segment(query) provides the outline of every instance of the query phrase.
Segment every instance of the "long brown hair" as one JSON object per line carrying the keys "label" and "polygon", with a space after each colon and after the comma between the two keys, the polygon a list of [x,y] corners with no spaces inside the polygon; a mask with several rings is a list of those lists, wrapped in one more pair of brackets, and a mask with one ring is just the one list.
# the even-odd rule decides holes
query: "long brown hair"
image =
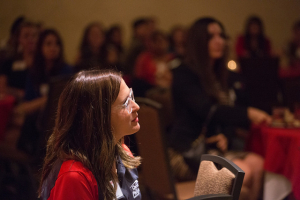
{"label": "long brown hair", "polygon": [[[100,198],[102,192],[103,198],[109,200],[115,198],[116,187],[117,179],[116,173],[112,171],[116,156],[120,156],[125,166],[129,168],[134,168],[140,164],[140,157],[130,157],[122,147],[121,140],[116,144],[114,136],[112,132],[111,123],[111,108],[119,93],[122,78],[119,73],[111,71],[102,71],[94,70],[92,71],[84,71],[77,73],[70,83],[66,86],[59,99],[56,121],[54,130],[47,143],[47,151],[42,172],[42,176],[39,191],[40,196],[46,186],[43,185],[44,181],[46,183],[49,175],[52,170],[54,165],[57,161],[74,160],[79,161],[92,172],[97,182],[100,189],[98,193]],[[113,180],[113,185],[109,182]]]}
{"label": "long brown hair", "polygon": [[186,57],[186,62],[191,70],[196,73],[199,78],[204,89],[208,95],[216,100],[218,99],[218,91],[215,85],[216,78],[221,85],[223,90],[227,90],[227,74],[228,74],[226,66],[227,52],[227,46],[225,49],[224,56],[221,58],[216,60],[214,64],[213,68],[209,66],[209,57],[208,44],[211,36],[208,31],[209,24],[213,23],[217,23],[221,28],[223,37],[226,38],[225,30],[222,24],[218,21],[212,18],[202,18],[196,21],[191,27],[189,31],[187,36]]}
{"label": "long brown hair", "polygon": [[[52,76],[58,75],[60,71],[66,64],[64,60],[64,53],[63,55],[64,50],[63,43],[61,38],[58,32],[54,29],[46,29],[40,34],[36,49],[35,56],[33,62],[32,68],[30,69],[31,77],[32,78],[35,85],[39,85],[43,82],[49,81],[48,80],[51,75]],[[49,35],[53,35],[56,39],[57,45],[59,45],[60,50],[57,58],[55,58],[53,66],[50,70],[49,74],[47,74],[46,69],[46,61],[45,56],[42,49],[43,49],[44,43],[46,39]]]}
{"label": "long brown hair", "polygon": [[[83,36],[81,42],[79,50],[80,50],[80,59],[77,67],[79,71],[80,70],[84,70],[91,69],[97,67],[99,67],[96,69],[100,69],[103,66],[93,66],[91,62],[90,64],[90,59],[94,56],[96,56],[98,64],[103,64],[104,60],[105,40],[105,32],[103,26],[98,22],[93,22],[89,24],[88,24],[84,30]],[[93,55],[92,48],[91,50],[91,45],[88,38],[91,30],[93,27],[97,27],[102,32],[104,39],[104,40],[101,46],[99,46],[99,50],[97,55]]]}

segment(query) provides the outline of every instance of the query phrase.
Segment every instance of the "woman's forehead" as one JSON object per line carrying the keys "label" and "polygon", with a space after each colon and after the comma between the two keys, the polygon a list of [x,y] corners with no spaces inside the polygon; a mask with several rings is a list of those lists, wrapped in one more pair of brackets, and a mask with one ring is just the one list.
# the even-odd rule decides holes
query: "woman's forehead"
{"label": "woman's forehead", "polygon": [[121,81],[119,95],[118,93],[118,97],[117,99],[121,100],[121,101],[129,95],[130,90],[123,79]]}

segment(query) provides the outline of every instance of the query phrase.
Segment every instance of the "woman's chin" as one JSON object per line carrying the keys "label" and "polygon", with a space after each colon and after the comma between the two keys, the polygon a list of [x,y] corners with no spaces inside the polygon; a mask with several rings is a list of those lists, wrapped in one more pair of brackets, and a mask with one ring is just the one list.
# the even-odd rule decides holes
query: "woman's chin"
{"label": "woman's chin", "polygon": [[137,123],[133,128],[133,134],[139,131],[140,129],[140,125],[137,121]]}

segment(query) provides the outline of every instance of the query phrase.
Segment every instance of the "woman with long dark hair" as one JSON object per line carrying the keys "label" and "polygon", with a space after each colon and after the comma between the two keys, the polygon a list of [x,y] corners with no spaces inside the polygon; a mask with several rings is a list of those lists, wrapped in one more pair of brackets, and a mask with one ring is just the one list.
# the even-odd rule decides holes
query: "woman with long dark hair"
{"label": "woman with long dark hair", "polygon": [[245,58],[254,57],[259,57],[270,56],[271,54],[271,43],[269,39],[265,36],[263,23],[261,19],[260,18],[256,16],[251,16],[253,17],[249,17],[246,23],[245,28],[244,35],[238,37],[236,45],[236,53],[239,58],[240,58],[247,57]]}
{"label": "woman with long dark hair", "polygon": [[184,57],[185,50],[186,34],[187,31],[186,31],[185,27],[181,26],[182,25],[179,25],[175,26],[171,29],[169,37],[170,43],[170,53],[173,53],[176,57],[180,58],[180,59]]}
{"label": "woman with long dark hair", "polygon": [[50,78],[60,75],[66,75],[72,73],[72,68],[65,62],[63,54],[63,44],[60,36],[56,30],[52,29],[45,29],[40,35],[40,37],[37,43],[36,52],[34,58],[33,63],[26,81],[25,94],[25,102],[18,106],[16,110],[24,113],[31,113],[41,108],[45,104],[48,90],[48,85]]}
{"label": "woman with long dark hair", "polygon": [[47,148],[47,152],[44,163],[40,188],[39,193],[42,199],[108,199],[141,199],[136,168],[140,163],[140,157],[134,157],[129,150],[123,143],[124,136],[133,134],[139,130],[138,115],[139,106],[135,103],[132,89],[128,88],[120,74],[112,71],[82,71],[77,74],[66,87],[62,93],[59,100],[55,127],[53,132],[48,141]]}
{"label": "woman with long dark hair", "polygon": [[[194,23],[190,29],[187,38],[186,55],[184,63],[177,68],[173,70],[173,78],[172,91],[174,103],[175,119],[170,136],[170,144],[173,149],[182,154],[189,151],[194,141],[198,138],[203,128],[207,129],[205,137],[208,143],[215,143],[217,148],[222,152],[226,152],[228,143],[226,136],[233,137],[225,132],[228,127],[246,127],[249,121],[259,124],[264,122],[270,123],[271,118],[264,112],[254,108],[231,106],[228,91],[227,78],[226,57],[227,53],[226,36],[224,28],[220,22],[212,18],[201,18]],[[257,199],[261,188],[263,165],[263,159],[257,155],[252,153],[239,153],[239,155],[230,155],[231,159],[246,172],[243,190],[251,195],[250,199]],[[196,175],[201,158],[196,158],[194,163],[187,163],[191,170]],[[210,122],[204,126],[206,120]]]}
{"label": "woman with long dark hair", "polygon": [[300,67],[300,20],[299,20],[294,23],[292,31],[293,31],[293,35],[291,40],[288,44],[287,49],[287,55],[289,62],[290,63],[288,63],[290,67]]}
{"label": "woman with long dark hair", "polygon": [[114,69],[119,71],[123,71],[123,67],[121,62],[123,57],[122,28],[118,25],[113,25],[106,33],[106,41],[104,45],[103,54],[103,68],[108,69]]}
{"label": "woman with long dark hair", "polygon": [[81,41],[78,58],[77,57],[76,64],[76,69],[77,71],[90,69],[99,69],[102,67],[104,60],[104,53],[105,33],[102,25],[98,22],[95,22],[91,23],[85,28],[83,36]]}
{"label": "woman with long dark hair", "polygon": [[71,67],[64,61],[63,50],[63,44],[60,36],[56,30],[52,29],[45,29],[40,35],[40,37],[37,43],[36,52],[34,57],[33,64],[29,71],[26,82],[24,102],[19,105],[15,108],[15,112],[21,114],[25,114],[26,116],[25,121],[22,128],[21,135],[18,142],[18,148],[30,154],[34,154],[38,153],[37,150],[38,140],[41,134],[37,127],[37,123],[40,112],[46,104],[48,96],[49,84],[50,80],[55,77],[68,75],[72,73]]}

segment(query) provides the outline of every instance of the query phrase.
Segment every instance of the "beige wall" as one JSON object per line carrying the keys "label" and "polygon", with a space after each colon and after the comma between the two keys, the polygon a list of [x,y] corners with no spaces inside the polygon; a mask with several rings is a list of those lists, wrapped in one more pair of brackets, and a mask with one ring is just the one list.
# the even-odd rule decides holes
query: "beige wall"
{"label": "beige wall", "polygon": [[29,18],[38,21],[43,21],[46,27],[55,27],[62,35],[65,45],[65,51],[66,57],[69,62],[73,62],[76,55],[83,28],[91,21],[99,20],[107,27],[115,23],[120,23],[124,29],[124,40],[128,42],[131,34],[130,27],[132,20],[141,16],[155,16],[158,20],[160,29],[167,31],[175,24],[189,25],[196,19],[202,16],[212,16],[223,22],[227,31],[232,38],[232,44],[236,35],[242,31],[244,22],[247,17],[252,14],[257,14],[261,16],[265,24],[266,33],[270,38],[275,49],[282,47],[291,34],[291,27],[295,20],[300,20],[300,0],[282,0],[278,1],[274,0],[0,0],[0,40],[8,37],[10,25],[17,16],[23,14]]}

